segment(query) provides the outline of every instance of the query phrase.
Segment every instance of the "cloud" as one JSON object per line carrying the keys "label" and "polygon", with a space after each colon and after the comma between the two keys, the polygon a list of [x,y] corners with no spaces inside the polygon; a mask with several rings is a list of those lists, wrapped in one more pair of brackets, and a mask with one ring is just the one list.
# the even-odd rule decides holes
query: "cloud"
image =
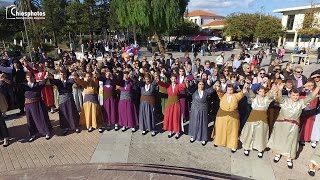
{"label": "cloud", "polygon": [[215,10],[227,8],[235,8],[239,7],[243,8],[247,8],[256,0],[190,0],[188,7],[189,11],[198,10],[203,10],[211,12]]}

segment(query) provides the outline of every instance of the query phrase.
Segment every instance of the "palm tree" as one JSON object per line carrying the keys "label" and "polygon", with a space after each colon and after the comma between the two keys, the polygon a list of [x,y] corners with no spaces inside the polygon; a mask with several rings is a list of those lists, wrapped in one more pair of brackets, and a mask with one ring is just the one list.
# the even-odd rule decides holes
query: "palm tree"
{"label": "palm tree", "polygon": [[[17,7],[17,10],[25,12],[28,12],[33,11],[33,12],[37,11],[41,9],[41,0],[15,0],[14,3]],[[32,18],[24,20],[24,22],[31,32],[32,36],[31,41],[33,46],[35,47],[39,46],[41,41],[40,34],[37,28],[37,24],[41,23],[40,22],[36,22],[35,19],[30,19]]]}

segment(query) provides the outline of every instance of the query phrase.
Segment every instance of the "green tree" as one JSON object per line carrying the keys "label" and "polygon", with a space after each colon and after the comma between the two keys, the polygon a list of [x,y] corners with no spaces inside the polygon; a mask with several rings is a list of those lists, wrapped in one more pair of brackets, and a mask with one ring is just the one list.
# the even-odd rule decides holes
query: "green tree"
{"label": "green tree", "polygon": [[161,34],[165,33],[174,28],[180,23],[189,0],[111,0],[111,10],[115,11],[116,16],[118,19],[120,26],[124,28],[132,28],[134,33],[136,29],[138,27],[148,34],[153,34],[156,40],[159,47],[160,52],[164,54],[164,48],[161,42]]}
{"label": "green tree", "polygon": [[170,35],[179,36],[183,35],[186,36],[192,35],[198,33],[200,31],[200,27],[195,23],[190,21],[184,20],[183,20],[172,30],[174,31],[170,32]]}
{"label": "green tree", "polygon": [[21,19],[16,19],[14,20],[10,19],[6,19],[6,10],[4,9],[0,9],[0,40],[12,40],[12,39],[16,33],[23,31],[24,31],[23,22]]}
{"label": "green tree", "polygon": [[315,6],[316,5],[312,4],[310,10],[309,8],[305,14],[304,19],[302,25],[302,26],[298,31],[298,33],[303,35],[312,36],[319,34],[320,32],[319,25],[320,27],[319,21],[320,20],[315,17],[315,14],[320,12],[320,8]]}
{"label": "green tree", "polygon": [[229,14],[226,18],[225,25],[223,32],[224,31],[223,35],[226,36],[230,36],[239,40],[252,40],[255,32],[255,28],[259,19],[259,14],[239,13],[234,13],[230,15]]}
{"label": "green tree", "polygon": [[259,38],[265,40],[270,40],[279,38],[280,35],[281,37],[284,33],[284,30],[282,26],[281,21],[279,18],[271,16],[261,16],[261,18],[258,22],[255,28],[255,30],[254,37]]}
{"label": "green tree", "polygon": [[252,41],[254,37],[259,38],[265,40],[270,40],[278,38],[278,37],[284,33],[284,31],[282,27],[280,19],[277,18],[272,16],[260,14],[240,13],[235,13],[228,16],[227,16],[224,30],[223,31],[223,35],[226,36],[230,36],[236,39],[246,41]]}
{"label": "green tree", "polygon": [[43,0],[42,3],[44,10],[46,13],[45,22],[45,26],[44,31],[51,32],[52,32],[53,37],[55,45],[56,48],[58,46],[58,42],[57,37],[58,36],[62,34],[62,30],[64,27],[66,23],[65,14],[66,1],[64,0]]}
{"label": "green tree", "polygon": [[[31,41],[33,47],[35,47],[40,46],[41,42],[41,25],[43,22],[43,20],[33,19],[29,18],[31,19],[27,19],[23,22],[26,24],[29,40]],[[41,0],[15,0],[14,3],[17,7],[18,10],[23,11],[37,11],[41,9]]]}

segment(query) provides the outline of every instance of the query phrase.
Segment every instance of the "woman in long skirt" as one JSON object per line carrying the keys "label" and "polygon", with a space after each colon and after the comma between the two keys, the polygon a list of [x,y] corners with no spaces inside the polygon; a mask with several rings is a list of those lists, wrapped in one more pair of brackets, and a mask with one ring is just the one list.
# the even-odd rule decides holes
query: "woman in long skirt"
{"label": "woman in long skirt", "polygon": [[203,146],[205,145],[208,140],[208,105],[207,100],[208,102],[208,98],[213,92],[213,88],[204,89],[205,83],[204,81],[200,80],[197,86],[198,86],[196,91],[194,92],[188,90],[192,95],[192,101],[190,117],[189,122],[189,130],[190,142],[192,143],[196,140],[201,141]]}
{"label": "woman in long skirt", "polygon": [[112,77],[112,75],[109,69],[106,69],[105,76],[105,77],[99,79],[103,82],[103,114],[104,120],[108,128],[107,129],[109,130],[111,126],[114,126],[114,128],[117,132],[118,128],[118,100],[116,96],[115,91],[116,86],[114,81],[115,81]]}
{"label": "woman in long skirt", "polygon": [[60,73],[60,80],[54,79],[53,80],[52,76],[50,80],[53,85],[55,85],[59,92],[59,96],[58,100],[59,106],[59,116],[60,128],[63,129],[63,134],[65,135],[68,133],[69,129],[74,129],[78,133],[80,132],[78,127],[79,125],[79,118],[80,118],[75,104],[72,93],[72,86],[75,82],[71,79],[67,79],[67,73],[65,70],[61,70]]}
{"label": "woman in long skirt", "polygon": [[138,118],[137,113],[134,102],[133,102],[132,98],[133,94],[132,93],[133,83],[130,79],[129,76],[129,72],[125,71],[124,73],[123,80],[117,87],[117,89],[121,91],[120,95],[119,106],[118,104],[119,114],[119,125],[122,126],[122,131],[124,132],[128,128],[132,128],[132,132],[134,132],[137,130],[135,129],[138,124]]}
{"label": "woman in long skirt", "polygon": [[258,95],[256,95],[249,89],[249,98],[253,98],[251,106],[252,110],[246,123],[245,124],[240,136],[240,140],[244,149],[244,154],[249,157],[249,151],[254,149],[258,150],[258,157],[262,159],[264,149],[266,148],[269,135],[269,130],[267,114],[267,110],[269,105],[274,99],[276,95],[275,91],[277,90],[275,84],[269,95],[266,96],[265,91],[267,90],[261,85],[258,91]]}
{"label": "woman in long skirt", "polygon": [[48,76],[47,72],[43,80],[39,82],[40,83],[35,82],[35,75],[29,72],[26,74],[27,84],[23,84],[22,87],[25,93],[24,92],[25,98],[25,109],[27,120],[28,128],[30,136],[29,142],[31,142],[35,140],[37,132],[45,136],[46,139],[50,139],[51,132],[52,130],[52,126],[50,122],[47,110],[45,105],[41,97],[41,90],[45,87]]}
{"label": "woman in long skirt", "polygon": [[[187,100],[187,94],[185,90],[182,90],[179,95],[179,100],[181,112],[180,111],[181,115],[181,117],[184,121],[185,120],[189,117],[189,110],[190,110],[188,101]],[[186,78],[185,73],[185,71],[183,67],[182,67],[180,68],[179,69],[179,76],[177,76],[177,84],[184,84],[185,78]]]}
{"label": "woman in long skirt", "polygon": [[73,77],[75,82],[79,85],[81,85],[84,89],[84,94],[85,94],[84,98],[84,102],[82,110],[80,114],[80,124],[83,125],[85,124],[89,132],[93,131],[93,129],[99,128],[99,132],[101,133],[103,132],[102,125],[102,116],[101,107],[98,101],[98,86],[99,88],[98,81],[95,73],[93,78],[91,73],[86,73],[86,81],[80,79],[76,73],[73,73]]}
{"label": "woman in long skirt", "polygon": [[8,129],[6,125],[6,123],[3,117],[2,112],[6,112],[8,108],[8,105],[5,97],[1,92],[0,95],[0,138],[3,139],[4,143],[3,141],[3,146],[6,147],[9,145],[9,134]]}
{"label": "woman in long skirt", "polygon": [[[315,120],[315,117],[317,112],[318,98],[315,98],[314,100],[310,102],[304,110],[303,110],[300,119],[301,117],[301,122],[303,123],[300,132],[300,142],[303,146],[305,143],[306,142],[310,142],[311,140],[311,136]],[[310,81],[309,79],[305,86],[308,91],[303,93],[302,96],[304,96],[304,97],[310,94],[314,90],[315,84],[314,80],[311,79]]]}
{"label": "woman in long skirt", "polygon": [[158,81],[158,85],[166,88],[168,95],[168,101],[166,105],[164,117],[163,129],[170,132],[169,133],[168,138],[170,138],[173,136],[173,132],[175,132],[175,137],[177,140],[180,136],[179,135],[183,125],[183,120],[181,116],[180,110],[179,95],[181,91],[185,91],[186,85],[184,84],[177,84],[176,81],[177,76],[173,73],[170,79],[171,80],[171,84],[164,83],[160,81]]}
{"label": "woman in long skirt", "polygon": [[218,93],[220,100],[220,107],[217,114],[214,129],[212,135],[213,140],[214,138],[214,145],[215,147],[219,146],[226,147],[230,148],[232,153],[236,152],[238,145],[238,137],[240,125],[240,121],[238,109],[238,104],[240,100],[244,97],[244,95],[247,91],[248,86],[247,84],[244,86],[242,91],[238,93],[234,93],[234,89],[232,84],[228,84],[225,95],[220,90]]}
{"label": "woman in long skirt", "polygon": [[139,129],[142,130],[142,134],[145,135],[149,130],[153,133],[150,135],[154,136],[156,135],[155,122],[155,97],[156,89],[155,84],[151,82],[151,78],[150,74],[145,74],[144,79],[144,83],[140,84],[139,85],[141,89],[140,105],[139,110]]}
{"label": "woman in long skirt", "polygon": [[290,97],[283,97],[281,92],[283,88],[283,83],[280,87],[280,91],[278,91],[278,100],[280,104],[281,108],[279,115],[276,121],[267,146],[276,154],[274,160],[276,163],[280,160],[281,156],[285,156],[287,159],[287,165],[289,169],[293,168],[293,164],[292,160],[296,158],[296,154],[298,149],[298,141],[299,133],[300,117],[302,110],[306,107],[308,103],[315,99],[320,89],[320,85],[309,95],[303,99],[299,99],[299,90],[295,89],[291,90]]}

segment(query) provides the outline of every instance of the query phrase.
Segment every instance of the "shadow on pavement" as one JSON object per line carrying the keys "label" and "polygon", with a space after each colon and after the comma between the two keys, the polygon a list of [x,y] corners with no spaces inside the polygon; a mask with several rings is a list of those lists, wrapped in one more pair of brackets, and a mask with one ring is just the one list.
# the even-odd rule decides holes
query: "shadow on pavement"
{"label": "shadow on pavement", "polygon": [[181,167],[169,166],[162,165],[142,164],[83,164],[81,165],[71,165],[57,166],[38,168],[6,172],[1,174],[1,179],[18,179],[22,177],[25,179],[72,179],[76,178],[83,179],[167,179],[165,180],[174,179],[200,179],[204,180],[215,179],[249,179],[246,178],[229,174],[197,169]]}

